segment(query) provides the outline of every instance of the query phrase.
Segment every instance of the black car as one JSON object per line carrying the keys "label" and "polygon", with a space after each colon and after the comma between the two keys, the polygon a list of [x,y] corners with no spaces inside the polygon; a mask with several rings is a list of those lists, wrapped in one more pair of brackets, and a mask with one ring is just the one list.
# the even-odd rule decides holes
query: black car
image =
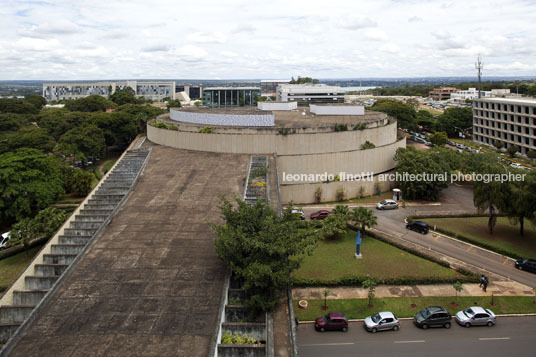
{"label": "black car", "polygon": [[423,234],[427,234],[429,231],[429,227],[427,223],[420,221],[414,221],[416,222],[411,222],[406,224],[406,228]]}
{"label": "black car", "polygon": [[440,306],[431,306],[427,307],[419,312],[414,316],[414,324],[419,327],[426,329],[429,327],[441,327],[450,328],[451,324],[451,316],[449,312],[444,308]]}
{"label": "black car", "polygon": [[515,262],[515,266],[517,269],[524,270],[534,273],[536,273],[536,260],[530,259],[520,259]]}

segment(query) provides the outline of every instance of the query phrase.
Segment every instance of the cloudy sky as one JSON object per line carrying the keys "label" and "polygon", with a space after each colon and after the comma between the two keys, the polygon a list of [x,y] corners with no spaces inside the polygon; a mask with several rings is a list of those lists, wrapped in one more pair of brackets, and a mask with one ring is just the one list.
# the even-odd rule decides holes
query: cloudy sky
{"label": "cloudy sky", "polygon": [[485,76],[512,75],[536,75],[536,0],[485,1],[401,0],[320,0],[249,1],[211,0],[194,1],[172,0],[80,0],[20,1],[0,0],[0,80],[15,79],[73,80],[84,79],[202,78],[207,79],[287,78],[298,75],[326,78],[453,76],[473,76],[475,59],[479,53],[483,58]]}

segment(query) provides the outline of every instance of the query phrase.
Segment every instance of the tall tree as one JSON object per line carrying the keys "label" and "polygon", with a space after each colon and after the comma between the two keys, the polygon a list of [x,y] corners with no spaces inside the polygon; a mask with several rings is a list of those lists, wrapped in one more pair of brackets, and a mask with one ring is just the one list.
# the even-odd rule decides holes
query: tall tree
{"label": "tall tree", "polygon": [[364,237],[367,227],[370,228],[377,225],[377,218],[374,214],[373,211],[364,207],[355,207],[352,211],[350,219],[355,225],[359,227]]}
{"label": "tall tree", "polygon": [[290,284],[290,273],[299,267],[301,262],[301,256],[312,252],[318,236],[315,230],[309,227],[307,222],[297,220],[289,214],[279,218],[264,201],[260,200],[254,205],[248,205],[239,199],[235,199],[235,206],[223,197],[220,209],[225,223],[221,225],[211,225],[218,235],[215,244],[217,254],[230,265],[234,273],[245,282],[243,286],[249,298],[247,304],[253,311],[258,312],[272,309],[280,298],[281,292]]}
{"label": "tall tree", "polygon": [[60,139],[59,143],[60,147],[70,150],[75,150],[74,156],[81,157],[82,161],[86,161],[92,157],[103,157],[106,149],[105,137],[103,131],[95,125],[90,124],[79,128],[74,128],[65,133]]}
{"label": "tall tree", "polygon": [[508,185],[508,199],[505,200],[503,213],[505,213],[513,224],[519,224],[520,230],[520,235],[524,236],[524,223],[526,219],[536,224],[536,174],[531,173],[525,176],[524,180],[518,181],[511,181],[507,183],[503,183],[503,185]]}
{"label": "tall tree", "polygon": [[[508,197],[507,186],[499,181],[492,180],[488,182],[482,181],[475,181],[473,184],[473,198],[475,207],[477,208],[479,213],[483,213],[487,210],[489,215],[488,224],[488,229],[491,235],[496,224],[497,214],[500,209],[506,206],[506,202],[509,198]],[[486,168],[481,170],[488,174],[499,174],[501,173],[498,166],[489,164]]]}
{"label": "tall tree", "polygon": [[0,155],[0,217],[3,219],[10,219],[14,218],[19,219],[29,216],[33,212],[39,209],[43,209],[53,202],[58,196],[64,192],[63,187],[63,183],[59,174],[59,164],[54,157],[45,154],[35,149],[23,148],[13,152],[5,153]]}

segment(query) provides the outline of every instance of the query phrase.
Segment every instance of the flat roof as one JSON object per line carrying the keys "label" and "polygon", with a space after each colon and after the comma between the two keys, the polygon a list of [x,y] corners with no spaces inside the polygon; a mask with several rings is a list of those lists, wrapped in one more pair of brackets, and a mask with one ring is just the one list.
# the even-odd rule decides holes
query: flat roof
{"label": "flat roof", "polygon": [[261,80],[261,83],[266,82],[280,82],[287,83],[291,81],[292,80],[277,80],[273,79],[275,80]]}
{"label": "flat roof", "polygon": [[502,102],[506,102],[522,104],[536,104],[536,98],[531,97],[513,98],[503,98],[495,97],[489,98],[491,97],[488,97],[484,98],[476,98],[473,100],[477,101],[481,101]]}
{"label": "flat roof", "polygon": [[[317,115],[310,112],[308,107],[282,111],[263,111],[253,107],[210,108],[194,107],[184,107],[179,109],[172,108],[172,110],[184,111],[194,113],[221,114],[244,115],[274,115],[275,127],[303,128],[304,127],[323,127],[338,124],[353,124],[365,122],[375,122],[387,118],[387,114],[373,111],[365,111],[365,115]],[[170,122],[176,123],[178,122],[170,119]]]}
{"label": "flat roof", "polygon": [[209,90],[259,90],[262,88],[258,87],[207,87],[203,89],[204,91]]}

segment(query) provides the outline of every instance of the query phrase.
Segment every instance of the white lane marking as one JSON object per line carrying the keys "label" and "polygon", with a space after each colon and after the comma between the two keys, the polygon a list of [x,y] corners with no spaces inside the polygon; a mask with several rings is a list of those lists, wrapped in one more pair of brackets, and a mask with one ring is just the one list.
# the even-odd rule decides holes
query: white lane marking
{"label": "white lane marking", "polygon": [[414,340],[412,341],[394,341],[394,343],[425,343],[425,340]]}
{"label": "white lane marking", "polygon": [[300,345],[303,347],[316,346],[331,346],[348,345],[354,345],[354,343],[325,343],[323,344],[304,344]]}
{"label": "white lane marking", "polygon": [[484,341],[487,340],[508,340],[511,338],[509,337],[498,337],[494,338],[480,338],[478,339]]}

